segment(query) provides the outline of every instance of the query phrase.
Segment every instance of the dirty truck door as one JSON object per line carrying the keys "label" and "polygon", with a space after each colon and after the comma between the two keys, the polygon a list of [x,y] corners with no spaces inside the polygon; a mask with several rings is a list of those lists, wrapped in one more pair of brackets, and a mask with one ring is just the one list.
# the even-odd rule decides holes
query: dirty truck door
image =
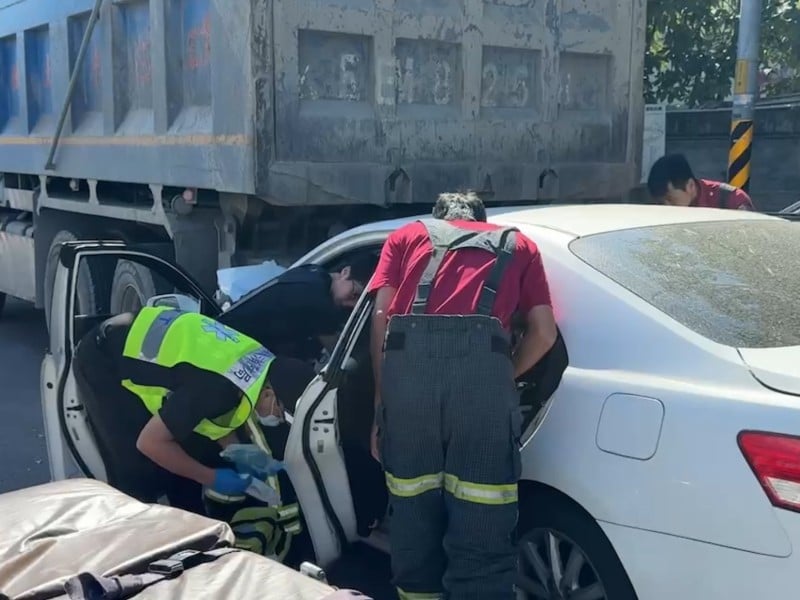
{"label": "dirty truck door", "polygon": [[125,260],[147,269],[167,287],[195,299],[202,313],[214,317],[220,313],[219,307],[190,276],[168,261],[120,242],[70,242],[62,246],[55,276],[50,330],[49,347],[42,364],[40,385],[47,447],[52,479],[57,480],[80,476],[87,476],[106,481],[106,469],[90,426],[90,418],[78,393],[72,367],[74,352],[81,339],[95,326],[113,315],[109,312],[111,288],[102,282],[95,282],[96,306],[101,308],[93,314],[81,305],[77,285],[78,272],[91,266],[92,272],[113,273],[117,262]]}

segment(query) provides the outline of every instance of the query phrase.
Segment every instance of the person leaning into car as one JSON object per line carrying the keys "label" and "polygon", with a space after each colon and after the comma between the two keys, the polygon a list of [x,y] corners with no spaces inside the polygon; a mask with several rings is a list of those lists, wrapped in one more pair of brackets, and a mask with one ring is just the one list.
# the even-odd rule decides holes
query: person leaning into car
{"label": "person leaning into car", "polygon": [[335,272],[330,272],[318,265],[304,265],[290,269],[246,295],[248,301],[226,315],[226,324],[238,330],[247,331],[250,336],[281,356],[290,356],[310,361],[319,357],[321,346],[331,349],[338,333],[373,272],[378,259],[372,256],[367,256],[350,262]]}
{"label": "person leaning into car", "polygon": [[746,192],[727,183],[696,178],[684,154],[673,154],[661,157],[653,165],[649,173],[647,185],[650,194],[654,200],[662,204],[676,206],[750,210],[754,210],[753,202]]}
{"label": "person leaning into car", "polygon": [[219,457],[220,447],[231,440],[233,432],[252,416],[270,420],[270,404],[296,392],[290,384],[298,371],[305,372],[308,366],[297,360],[278,357],[252,339],[205,316],[164,307],[144,307],[135,315],[127,312],[104,321],[84,336],[75,351],[74,368],[76,383],[105,466],[109,484],[142,501],[153,502],[165,494],[172,506],[203,514],[202,486],[223,494],[241,494],[249,487],[251,479],[226,466]]}
{"label": "person leaning into car", "polygon": [[[511,600],[515,598],[516,556],[513,538],[517,517],[517,484],[520,473],[519,445],[521,418],[515,379],[530,370],[553,346],[557,335],[546,276],[536,244],[518,231],[486,223],[486,211],[475,194],[441,194],[434,207],[433,218],[415,222],[394,231],[385,242],[369,291],[376,292],[372,321],[371,350],[376,387],[373,453],[383,462],[392,511],[390,537],[394,581],[401,599],[433,600],[441,598]],[[512,317],[518,311],[525,315],[525,335],[512,355],[509,336]]]}

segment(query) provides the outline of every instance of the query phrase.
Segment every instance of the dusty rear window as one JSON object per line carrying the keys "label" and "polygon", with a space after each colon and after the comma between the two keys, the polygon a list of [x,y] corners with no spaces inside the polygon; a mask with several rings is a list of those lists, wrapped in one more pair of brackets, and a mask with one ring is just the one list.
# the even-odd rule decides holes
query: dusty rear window
{"label": "dusty rear window", "polygon": [[593,235],[575,240],[570,245],[572,252],[591,266],[687,327],[716,342],[735,347],[762,348],[800,345],[800,223],[775,220],[739,220],[646,227]]}

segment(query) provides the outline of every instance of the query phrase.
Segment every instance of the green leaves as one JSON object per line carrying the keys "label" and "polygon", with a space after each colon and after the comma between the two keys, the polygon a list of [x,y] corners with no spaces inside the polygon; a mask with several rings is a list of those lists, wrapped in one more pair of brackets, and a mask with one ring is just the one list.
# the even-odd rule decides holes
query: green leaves
{"label": "green leaves", "polygon": [[[722,102],[730,95],[736,60],[739,0],[648,0],[647,49],[645,60],[645,96],[647,102],[667,101],[692,107]],[[768,73],[762,92],[768,95],[783,93],[800,92],[800,0],[763,0],[761,38],[761,65]],[[794,77],[784,76],[794,72]]]}

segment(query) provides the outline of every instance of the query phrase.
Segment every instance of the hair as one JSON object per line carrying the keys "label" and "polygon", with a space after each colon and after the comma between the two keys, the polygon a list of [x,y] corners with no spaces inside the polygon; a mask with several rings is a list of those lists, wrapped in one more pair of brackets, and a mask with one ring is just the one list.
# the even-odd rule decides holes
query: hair
{"label": "hair", "polygon": [[346,267],[350,267],[350,274],[349,278],[364,285],[369,281],[377,267],[378,257],[371,253],[364,253],[356,256],[352,259],[342,264],[338,270],[340,271]]}
{"label": "hair", "polygon": [[268,377],[266,384],[272,388],[278,401],[293,414],[297,401],[315,375],[314,369],[310,364],[298,359],[278,355],[272,362],[269,368]]}
{"label": "hair", "polygon": [[647,186],[650,195],[657,199],[666,195],[670,184],[675,188],[685,190],[687,183],[696,178],[686,158],[683,154],[672,154],[663,156],[656,161],[651,168],[648,178]]}
{"label": "hair", "polygon": [[475,192],[471,191],[466,192],[446,193],[440,194],[437,199],[432,211],[432,216],[436,219],[440,219],[448,221],[456,220],[475,221],[485,222],[487,219],[486,210],[482,201]]}

